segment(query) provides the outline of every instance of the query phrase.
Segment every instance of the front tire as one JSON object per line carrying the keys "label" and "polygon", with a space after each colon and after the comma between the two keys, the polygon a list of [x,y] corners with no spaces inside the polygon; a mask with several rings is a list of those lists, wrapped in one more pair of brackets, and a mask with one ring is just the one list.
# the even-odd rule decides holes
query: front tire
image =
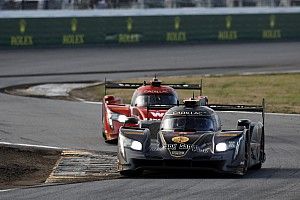
{"label": "front tire", "polygon": [[246,134],[245,146],[244,159],[244,165],[240,174],[242,176],[246,175],[248,171],[249,160],[250,156],[250,139],[249,130]]}
{"label": "front tire", "polygon": [[260,144],[260,152],[259,163],[258,163],[252,167],[253,169],[258,170],[262,168],[262,164],[265,160],[264,145],[264,132],[262,132]]}
{"label": "front tire", "polygon": [[102,129],[102,135],[104,140],[106,141],[107,139],[104,129]]}
{"label": "front tire", "polygon": [[105,140],[105,143],[110,144],[118,144],[118,139],[115,139],[111,140]]}

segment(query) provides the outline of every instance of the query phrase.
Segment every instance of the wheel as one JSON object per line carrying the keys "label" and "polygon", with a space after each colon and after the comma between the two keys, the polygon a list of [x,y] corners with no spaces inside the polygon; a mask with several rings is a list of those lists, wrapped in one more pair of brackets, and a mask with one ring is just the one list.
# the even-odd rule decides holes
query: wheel
{"label": "wheel", "polygon": [[245,153],[244,165],[241,173],[242,177],[243,176],[247,174],[248,168],[248,153],[246,157],[246,151]]}
{"label": "wheel", "polygon": [[110,144],[117,144],[118,143],[118,139],[114,139],[112,140],[105,140],[105,143]]}
{"label": "wheel", "polygon": [[102,134],[103,138],[105,143],[110,144],[117,144],[118,140],[119,139],[107,140],[107,137],[103,129]]}
{"label": "wheel", "polygon": [[244,165],[242,171],[240,175],[246,175],[246,174],[248,170],[249,159],[250,151],[250,138],[249,131],[247,131],[245,143],[245,147],[244,160]]}
{"label": "wheel", "polygon": [[105,141],[107,140],[107,139],[104,129],[102,129],[102,135]]}
{"label": "wheel", "polygon": [[262,165],[262,164],[265,160],[264,145],[264,132],[262,132],[260,144],[260,150],[259,163],[258,163],[252,167],[252,168],[256,170],[261,169]]}

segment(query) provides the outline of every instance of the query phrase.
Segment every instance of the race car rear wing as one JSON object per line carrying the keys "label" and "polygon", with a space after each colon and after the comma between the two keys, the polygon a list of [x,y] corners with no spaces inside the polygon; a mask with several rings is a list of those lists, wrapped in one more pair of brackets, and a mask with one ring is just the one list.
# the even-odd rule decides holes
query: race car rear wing
{"label": "race car rear wing", "polygon": [[216,111],[237,111],[254,112],[261,112],[262,114],[263,124],[264,126],[265,120],[265,99],[263,99],[261,105],[232,105],[214,104],[210,104],[207,106]]}
{"label": "race car rear wing", "polygon": [[[145,80],[143,83],[122,83],[107,81],[105,77],[104,88],[105,96],[106,94],[107,89],[136,89],[142,86],[149,85],[151,85],[151,83],[147,83]],[[199,90],[199,93],[201,97],[202,95],[202,78],[200,84],[162,84],[161,85],[172,87],[173,89],[184,90]],[[155,79],[157,80],[156,77]]]}

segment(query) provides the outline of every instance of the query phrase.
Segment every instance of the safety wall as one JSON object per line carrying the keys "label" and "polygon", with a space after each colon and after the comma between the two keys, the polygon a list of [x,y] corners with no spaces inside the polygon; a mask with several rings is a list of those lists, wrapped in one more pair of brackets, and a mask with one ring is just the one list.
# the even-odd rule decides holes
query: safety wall
{"label": "safety wall", "polygon": [[220,15],[199,15],[145,16],[91,17],[71,17],[41,18],[0,18],[0,47],[55,46],[76,46],[106,44],[127,44],[150,43],[193,43],[210,41],[214,42],[223,41],[267,41],[296,40],[300,40],[300,13],[271,14],[242,14]]}

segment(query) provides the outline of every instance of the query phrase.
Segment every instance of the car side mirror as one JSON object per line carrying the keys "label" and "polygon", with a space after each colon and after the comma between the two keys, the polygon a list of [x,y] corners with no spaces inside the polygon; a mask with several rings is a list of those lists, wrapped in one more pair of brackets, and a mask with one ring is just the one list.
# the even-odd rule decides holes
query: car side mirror
{"label": "car side mirror", "polygon": [[240,130],[244,130],[245,128],[249,128],[249,126],[251,122],[249,119],[239,119],[237,123],[237,129]]}
{"label": "car side mirror", "polygon": [[237,123],[239,127],[240,126],[247,126],[252,122],[248,119],[239,119]]}
{"label": "car side mirror", "polygon": [[139,119],[135,117],[127,117],[126,121],[125,119],[124,127],[137,127],[139,123]]}

